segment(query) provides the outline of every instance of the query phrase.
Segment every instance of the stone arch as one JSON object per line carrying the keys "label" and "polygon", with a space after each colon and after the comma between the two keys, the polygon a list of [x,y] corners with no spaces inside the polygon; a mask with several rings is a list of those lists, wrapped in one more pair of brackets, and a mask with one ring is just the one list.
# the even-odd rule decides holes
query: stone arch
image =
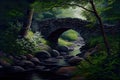
{"label": "stone arch", "polygon": [[[76,31],[84,38],[84,39],[86,43],[88,39],[89,40],[90,37],[101,35],[99,26],[98,24],[92,26],[96,26],[93,28],[89,28],[85,26],[91,23],[89,22],[88,21],[76,18],[56,18],[54,19],[49,19],[41,21],[37,21],[35,22],[37,26],[35,30],[34,28],[34,31],[38,31],[41,32],[41,33],[44,37],[46,39],[50,42],[55,44],[56,46],[57,44],[57,40],[60,35],[64,32],[69,29],[72,29]],[[120,30],[118,27],[117,30],[113,30],[115,29],[114,27],[116,26],[112,25],[114,26],[108,25],[103,25],[105,26],[104,28],[106,32],[106,33],[110,34],[113,32],[111,31],[116,31],[117,33],[120,32],[119,30]]]}
{"label": "stone arch", "polygon": [[40,31],[41,33],[44,37],[46,39],[51,43],[54,45],[57,45],[59,36],[64,32],[70,29],[72,29],[79,33],[84,39],[88,38],[88,35],[90,31],[90,29],[86,27],[84,27],[90,23],[90,22],[76,18],[59,18],[57,19],[50,19],[37,22],[38,27],[36,31]]}

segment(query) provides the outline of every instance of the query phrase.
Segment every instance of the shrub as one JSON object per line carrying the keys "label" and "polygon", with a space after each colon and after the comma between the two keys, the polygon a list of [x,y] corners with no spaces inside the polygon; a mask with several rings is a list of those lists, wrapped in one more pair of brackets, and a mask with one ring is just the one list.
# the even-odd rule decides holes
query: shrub
{"label": "shrub", "polygon": [[18,36],[18,31],[19,33],[20,27],[22,25],[15,26],[17,25],[10,24],[5,30],[1,30],[0,37],[0,50],[4,51],[2,52],[10,53],[14,53],[14,49],[17,47],[15,47],[16,43],[16,40]]}
{"label": "shrub", "polygon": [[0,50],[1,50],[6,53],[17,55],[32,53],[36,52],[37,51],[41,50],[41,47],[39,45],[44,43],[45,45],[46,41],[46,40],[42,38],[41,34],[37,32],[35,33],[34,33],[31,31],[29,31],[27,36],[25,37],[27,38],[19,39],[18,40],[18,36],[21,26],[22,25],[17,26],[12,24],[10,24],[10,26],[3,31],[1,29],[0,40]]}
{"label": "shrub", "polygon": [[[29,31],[27,36],[26,37],[26,38],[21,39],[17,39],[16,41],[17,45],[15,46],[17,46],[17,50],[15,52],[20,55],[20,54],[24,54],[33,53],[33,54],[41,50],[47,50],[48,48],[46,44],[45,45],[46,41],[46,40],[42,38],[41,34],[38,32],[34,33],[31,31]],[[42,48],[41,46],[42,44]],[[19,51],[19,52],[18,53],[18,51]]]}
{"label": "shrub", "polygon": [[[101,48],[99,52],[98,50],[97,54],[94,54],[94,55],[87,58],[91,63],[92,61],[92,64],[91,64],[86,61],[82,61],[77,67],[78,67],[78,72],[77,70],[76,75],[81,75],[85,77],[86,79],[87,80],[120,80],[120,68],[119,70],[120,64],[120,52],[119,54],[120,50],[120,45],[119,47],[120,42],[118,41],[120,41],[120,37],[116,34],[116,36],[112,37],[114,36],[108,36],[108,40],[109,40],[112,52],[112,55],[108,56],[106,54],[105,48],[100,38],[100,37],[93,38],[93,40],[91,39],[93,44],[91,46],[96,44],[100,44]],[[97,41],[97,43],[93,43],[95,42]]]}
{"label": "shrub", "polygon": [[119,71],[120,63],[119,65],[120,61],[120,60],[118,56],[119,55],[114,55],[107,57],[103,56],[99,56],[91,60],[89,59],[93,64],[92,65],[88,63],[85,61],[81,62],[81,63],[78,67],[79,70],[78,70],[77,74],[82,74],[82,77],[83,75],[86,79],[87,80],[120,80],[120,76],[119,78],[120,74],[120,69]]}

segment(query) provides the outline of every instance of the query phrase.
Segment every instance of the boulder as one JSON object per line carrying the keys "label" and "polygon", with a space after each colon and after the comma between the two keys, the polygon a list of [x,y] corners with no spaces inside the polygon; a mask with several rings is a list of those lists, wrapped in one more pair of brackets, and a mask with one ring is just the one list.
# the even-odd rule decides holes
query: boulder
{"label": "boulder", "polygon": [[68,60],[68,63],[71,65],[78,65],[83,59],[84,61],[84,59],[77,56],[75,56],[71,58]]}
{"label": "boulder", "polygon": [[34,56],[31,54],[27,54],[26,57],[28,59],[32,59]]}
{"label": "boulder", "polygon": [[42,70],[46,67],[44,66],[35,66],[35,69],[40,70]]}
{"label": "boulder", "polygon": [[12,66],[11,65],[11,64],[4,60],[0,60],[0,62],[1,66],[6,67]]}
{"label": "boulder", "polygon": [[13,60],[13,65],[19,65],[21,61],[22,60],[14,59]]}
{"label": "boulder", "polygon": [[86,52],[82,52],[77,54],[76,55],[76,56],[83,57],[84,57],[85,53]]}
{"label": "boulder", "polygon": [[21,57],[19,56],[14,56],[14,59],[21,60]]}
{"label": "boulder", "polygon": [[20,66],[12,66],[13,73],[14,72],[22,72],[26,70]]}
{"label": "boulder", "polygon": [[31,61],[35,64],[38,65],[36,64],[40,64],[40,60],[38,58],[34,57],[35,58],[31,58],[30,61]]}
{"label": "boulder", "polygon": [[88,50],[90,48],[89,45],[90,44],[87,44],[83,46],[79,49],[81,52]]}
{"label": "boulder", "polygon": [[71,47],[67,50],[72,51],[74,50],[74,47]]}
{"label": "boulder", "polygon": [[63,57],[67,60],[75,56],[72,55],[67,55]]}
{"label": "boulder", "polygon": [[33,62],[27,60],[23,60],[17,64],[21,65],[19,66],[28,67],[34,67],[35,66]]}
{"label": "boulder", "polygon": [[12,60],[14,60],[14,57],[11,55],[9,55],[8,58]]}
{"label": "boulder", "polygon": [[51,57],[50,53],[46,51],[41,51],[39,52],[38,52],[34,55],[40,60],[46,59]]}
{"label": "boulder", "polygon": [[3,68],[2,64],[1,66],[0,64],[0,69]]}
{"label": "boulder", "polygon": [[56,59],[64,59],[64,57],[62,56],[57,56]]}
{"label": "boulder", "polygon": [[42,69],[42,71],[47,72],[51,71],[51,69],[45,68],[46,69]]}
{"label": "boulder", "polygon": [[28,58],[26,56],[22,55],[20,55],[20,56],[22,60],[26,60]]}
{"label": "boulder", "polygon": [[70,49],[66,46],[58,46],[58,49],[57,47],[58,51],[63,52],[68,52],[69,50]]}
{"label": "boulder", "polygon": [[68,53],[66,52],[60,52],[60,55],[63,56],[68,55]]}
{"label": "boulder", "polygon": [[55,58],[49,58],[43,61],[47,64],[56,63],[59,61]]}
{"label": "boulder", "polygon": [[52,57],[56,57],[60,55],[60,53],[56,50],[52,50],[51,55]]}
{"label": "boulder", "polygon": [[75,44],[78,46],[81,46],[81,44],[79,43]]}
{"label": "boulder", "polygon": [[[0,65],[0,74],[2,74],[2,75],[7,75],[6,73],[15,73],[15,72],[22,72],[26,70],[23,67],[15,65],[14,66],[2,66]],[[8,75],[10,75],[8,74]]]}

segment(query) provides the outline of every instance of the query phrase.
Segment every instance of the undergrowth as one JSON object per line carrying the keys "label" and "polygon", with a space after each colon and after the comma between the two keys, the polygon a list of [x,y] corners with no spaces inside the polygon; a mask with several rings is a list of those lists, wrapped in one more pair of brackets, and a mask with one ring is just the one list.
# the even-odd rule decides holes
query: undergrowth
{"label": "undergrowth", "polygon": [[112,55],[108,56],[107,55],[102,39],[102,37],[91,38],[89,42],[89,46],[92,46],[96,44],[100,44],[98,45],[100,46],[98,51],[93,55],[88,57],[87,59],[91,62],[93,63],[91,64],[84,60],[85,61],[83,61],[77,66],[78,70],[75,75],[80,75],[84,76],[86,80],[120,80],[120,44],[119,46],[120,42],[120,38],[119,35],[115,35],[117,36],[108,36],[108,39],[110,44]]}

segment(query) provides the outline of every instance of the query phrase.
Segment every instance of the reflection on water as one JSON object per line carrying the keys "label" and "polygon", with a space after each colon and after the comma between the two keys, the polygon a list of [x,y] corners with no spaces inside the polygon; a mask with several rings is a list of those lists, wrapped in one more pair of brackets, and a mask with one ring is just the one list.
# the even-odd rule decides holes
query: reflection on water
{"label": "reflection on water", "polygon": [[65,61],[64,59],[59,59],[58,65],[61,66],[67,66],[68,65]]}
{"label": "reflection on water", "polygon": [[[50,77],[45,76],[35,73],[33,75],[32,73],[31,80],[53,80],[48,78]],[[57,59],[58,61],[56,64],[56,65],[61,66],[68,66],[68,62],[67,64],[66,61],[63,59]],[[54,67],[55,70],[57,67]]]}
{"label": "reflection on water", "polygon": [[39,75],[34,73],[34,75],[33,73],[31,77],[33,78],[30,80],[46,80],[48,79],[43,79],[39,77]]}

